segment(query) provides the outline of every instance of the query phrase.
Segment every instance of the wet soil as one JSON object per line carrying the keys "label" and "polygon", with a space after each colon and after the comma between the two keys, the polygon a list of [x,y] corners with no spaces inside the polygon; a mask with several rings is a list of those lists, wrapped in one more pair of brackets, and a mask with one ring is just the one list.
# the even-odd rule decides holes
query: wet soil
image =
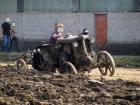
{"label": "wet soil", "polygon": [[140,82],[136,82],[126,81],[121,79],[113,80],[103,80],[105,79],[97,80],[101,82],[95,82],[90,80],[88,76],[81,74],[77,75],[67,74],[57,75],[59,74],[47,74],[44,72],[39,71],[31,69],[32,70],[17,70],[11,67],[6,67],[8,68],[0,68],[0,105],[140,105]]}

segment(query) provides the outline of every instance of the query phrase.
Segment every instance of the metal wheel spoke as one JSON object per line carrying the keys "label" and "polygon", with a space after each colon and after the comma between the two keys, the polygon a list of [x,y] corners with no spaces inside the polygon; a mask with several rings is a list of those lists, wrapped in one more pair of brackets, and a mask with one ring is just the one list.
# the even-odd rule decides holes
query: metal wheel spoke
{"label": "metal wheel spoke", "polygon": [[106,71],[106,67],[105,69],[101,68],[100,68],[104,74]]}
{"label": "metal wheel spoke", "polygon": [[104,71],[103,68],[99,68],[103,71]]}
{"label": "metal wheel spoke", "polygon": [[109,66],[108,69],[111,73],[112,71],[110,67]]}
{"label": "metal wheel spoke", "polygon": [[106,62],[104,58],[101,56],[99,57],[103,60],[102,61]]}
{"label": "metal wheel spoke", "polygon": [[105,69],[107,73],[108,68],[106,66]]}
{"label": "metal wheel spoke", "polygon": [[106,64],[110,64],[109,63],[107,56],[105,54]]}

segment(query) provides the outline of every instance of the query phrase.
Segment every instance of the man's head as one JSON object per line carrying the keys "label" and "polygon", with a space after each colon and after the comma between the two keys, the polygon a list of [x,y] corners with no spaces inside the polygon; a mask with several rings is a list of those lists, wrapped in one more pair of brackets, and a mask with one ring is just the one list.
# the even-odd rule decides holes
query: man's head
{"label": "man's head", "polygon": [[10,22],[10,18],[6,18],[6,22]]}
{"label": "man's head", "polygon": [[62,23],[58,23],[55,25],[55,29],[59,32],[64,32],[64,24]]}

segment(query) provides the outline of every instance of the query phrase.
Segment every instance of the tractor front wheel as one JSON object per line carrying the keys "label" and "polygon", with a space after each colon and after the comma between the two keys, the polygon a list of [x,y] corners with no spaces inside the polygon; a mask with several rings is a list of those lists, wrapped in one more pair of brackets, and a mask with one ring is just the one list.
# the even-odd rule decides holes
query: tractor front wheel
{"label": "tractor front wheel", "polygon": [[99,65],[99,67],[98,67],[102,75],[107,75],[108,70],[110,72],[110,76],[113,76],[115,72],[115,63],[112,56],[107,52],[106,51],[102,51],[98,53],[97,58],[97,62]]}

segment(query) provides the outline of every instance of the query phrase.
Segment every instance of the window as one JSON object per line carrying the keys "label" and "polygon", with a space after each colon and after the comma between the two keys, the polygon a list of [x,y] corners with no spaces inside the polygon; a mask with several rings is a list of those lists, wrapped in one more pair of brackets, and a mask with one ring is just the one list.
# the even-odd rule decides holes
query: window
{"label": "window", "polygon": [[10,12],[16,12],[17,10],[17,0],[0,0],[0,11],[1,13]]}
{"label": "window", "polygon": [[[80,10],[83,12],[119,12],[128,11],[132,11],[133,9],[133,0],[80,0]],[[140,1],[140,0],[136,0],[139,1]]]}
{"label": "window", "polygon": [[133,11],[138,12],[140,12],[140,0],[134,0],[133,5]]}
{"label": "window", "polygon": [[43,12],[78,12],[134,12],[139,12],[140,10],[140,0],[0,0],[0,11],[1,13],[10,12],[32,12],[36,11]]}
{"label": "window", "polygon": [[[72,12],[73,10],[73,0],[24,0],[24,11],[38,11],[53,12]],[[76,1],[78,0],[74,0]]]}

